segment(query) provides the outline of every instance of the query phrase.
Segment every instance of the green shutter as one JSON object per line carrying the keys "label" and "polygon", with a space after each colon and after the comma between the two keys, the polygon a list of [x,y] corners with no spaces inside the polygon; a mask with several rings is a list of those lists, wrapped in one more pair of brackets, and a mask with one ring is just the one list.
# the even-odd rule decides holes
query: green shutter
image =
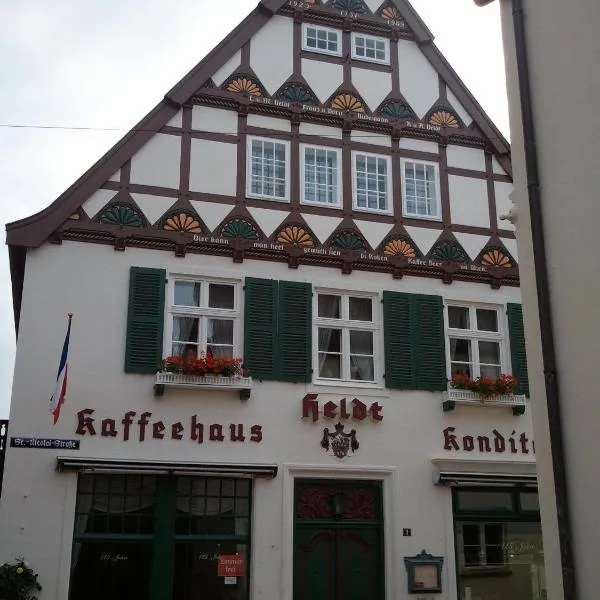
{"label": "green shutter", "polygon": [[252,278],[245,278],[245,323],[244,366],[250,370],[250,375],[257,379],[272,380],[277,379],[276,351],[277,347],[277,308],[278,282],[273,280]]}
{"label": "green shutter", "polygon": [[414,296],[410,294],[383,291],[384,332],[385,364],[385,379],[387,388],[406,389],[416,389],[417,383],[413,351],[416,341],[413,337],[411,326],[411,308],[414,303]]}
{"label": "green shutter", "polygon": [[128,311],[125,360],[125,372],[132,373],[154,373],[162,354],[166,271],[162,269],[131,267],[130,272],[129,304]]}
{"label": "green shutter", "polygon": [[278,338],[277,352],[278,358],[278,380],[296,382],[310,382],[312,377],[312,289],[310,284],[297,282],[279,281]]}
{"label": "green shutter", "polygon": [[446,375],[443,306],[442,298],[437,296],[420,295],[383,291],[384,315],[385,376],[387,388],[444,391],[447,385]]}
{"label": "green shutter", "polygon": [[429,295],[415,295],[415,314],[411,315],[411,322],[416,328],[417,345],[415,355],[417,370],[417,389],[432,391],[443,391],[447,389],[447,382],[445,348],[443,302],[442,297]]}
{"label": "green shutter", "polygon": [[524,332],[522,308],[521,304],[509,303],[507,309],[512,368],[512,374],[519,380],[521,392],[529,396],[529,386],[526,350]]}

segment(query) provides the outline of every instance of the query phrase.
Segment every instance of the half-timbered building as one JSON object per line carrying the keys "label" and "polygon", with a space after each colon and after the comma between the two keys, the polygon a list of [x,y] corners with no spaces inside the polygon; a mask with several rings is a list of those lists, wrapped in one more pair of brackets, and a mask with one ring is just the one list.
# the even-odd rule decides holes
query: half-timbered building
{"label": "half-timbered building", "polygon": [[[156,108],[46,210],[7,227],[18,343],[0,515],[0,559],[24,556],[40,574],[41,599],[306,599],[393,600],[415,594],[452,600],[538,600],[544,596],[543,564],[520,301],[517,247],[510,219],[511,166],[509,145],[434,45],[433,36],[406,0],[262,0],[251,14],[163,98]],[[53,416],[46,410],[69,314],[68,394]]]}

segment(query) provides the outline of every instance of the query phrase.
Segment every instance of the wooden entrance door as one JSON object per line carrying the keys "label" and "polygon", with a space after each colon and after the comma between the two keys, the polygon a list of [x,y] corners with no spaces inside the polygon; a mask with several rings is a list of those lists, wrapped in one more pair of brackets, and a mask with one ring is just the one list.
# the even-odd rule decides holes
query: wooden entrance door
{"label": "wooden entrance door", "polygon": [[295,492],[294,555],[294,600],[382,600],[384,593],[384,579],[381,486],[377,482],[297,481]]}

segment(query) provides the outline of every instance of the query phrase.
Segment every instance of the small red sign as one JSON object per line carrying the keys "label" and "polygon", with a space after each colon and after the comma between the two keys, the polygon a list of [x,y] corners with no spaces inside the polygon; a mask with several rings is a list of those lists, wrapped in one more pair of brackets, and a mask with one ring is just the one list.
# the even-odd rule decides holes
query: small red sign
{"label": "small red sign", "polygon": [[243,577],[245,569],[244,555],[220,555],[218,565],[218,576],[223,577]]}

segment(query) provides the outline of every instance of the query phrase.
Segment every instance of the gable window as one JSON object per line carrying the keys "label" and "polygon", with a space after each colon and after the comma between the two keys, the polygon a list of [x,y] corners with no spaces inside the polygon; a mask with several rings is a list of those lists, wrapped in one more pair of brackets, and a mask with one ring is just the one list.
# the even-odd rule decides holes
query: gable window
{"label": "gable window", "polygon": [[304,24],[303,47],[304,50],[339,56],[342,54],[341,45],[340,32],[337,30],[310,24]]}
{"label": "gable window", "polygon": [[390,212],[391,183],[390,178],[390,157],[355,152],[353,156],[354,170],[354,208],[359,209],[380,212]]}
{"label": "gable window", "polygon": [[447,349],[451,376],[457,374],[466,374],[472,377],[488,377],[494,379],[499,378],[502,373],[506,372],[506,364],[504,359],[505,349],[505,336],[502,326],[500,309],[496,307],[448,304],[447,309],[447,336],[448,340]]}
{"label": "gable window", "polygon": [[437,164],[403,159],[402,162],[403,183],[404,215],[413,217],[439,219],[441,215],[439,196],[439,177]]}
{"label": "gable window", "polygon": [[301,152],[303,168],[302,189],[302,198],[304,203],[313,203],[331,206],[341,206],[341,153],[338,149],[309,146],[303,146]]}
{"label": "gable window", "polygon": [[347,294],[324,291],[316,294],[315,327],[315,336],[317,340],[315,373],[319,379],[345,381],[376,382],[375,369],[379,327],[374,296]]}
{"label": "gable window", "polygon": [[390,64],[389,51],[389,39],[361,34],[353,34],[352,39],[352,58],[372,62],[386,64]]}
{"label": "gable window", "polygon": [[169,314],[166,351],[172,355],[181,355],[188,351],[197,356],[210,353],[214,356],[221,355],[232,357],[240,355],[238,342],[240,319],[240,312],[237,285],[233,282],[205,279],[192,279],[175,277],[171,286],[170,293]]}
{"label": "gable window", "polygon": [[277,141],[263,138],[249,137],[248,142],[248,161],[247,192],[249,196],[289,201],[289,142]]}

